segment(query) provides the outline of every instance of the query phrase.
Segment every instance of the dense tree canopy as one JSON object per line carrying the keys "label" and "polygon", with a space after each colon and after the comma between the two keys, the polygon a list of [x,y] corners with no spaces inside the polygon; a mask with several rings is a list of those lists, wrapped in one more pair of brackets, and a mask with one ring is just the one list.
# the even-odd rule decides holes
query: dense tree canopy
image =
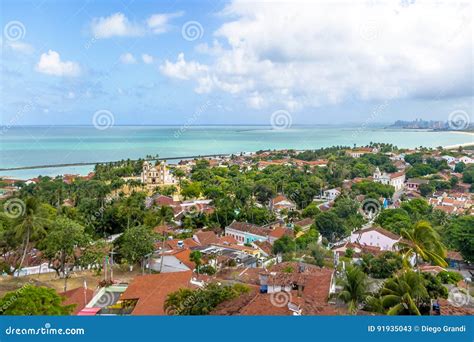
{"label": "dense tree canopy", "polygon": [[43,287],[38,287],[28,284],[27,284],[17,290],[7,293],[4,297],[0,299],[0,315],[23,315],[27,316],[34,315],[70,315],[74,308],[74,305],[63,305],[64,298],[57,294],[54,289]]}

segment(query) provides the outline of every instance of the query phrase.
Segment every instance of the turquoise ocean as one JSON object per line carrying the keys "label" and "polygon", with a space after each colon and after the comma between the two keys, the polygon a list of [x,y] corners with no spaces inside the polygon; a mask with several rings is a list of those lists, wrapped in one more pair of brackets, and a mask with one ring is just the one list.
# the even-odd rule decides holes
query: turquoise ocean
{"label": "turquoise ocean", "polygon": [[[264,126],[114,126],[101,130],[91,126],[37,126],[3,127],[0,137],[1,149],[0,168],[53,164],[112,161],[129,158],[134,159],[157,154],[161,157],[175,157],[210,154],[250,152],[265,149],[313,149],[338,145],[350,146],[357,145],[365,145],[371,142],[391,143],[399,147],[412,148],[420,146],[433,147],[469,143],[473,143],[473,136],[456,132],[437,132],[418,130],[386,129],[382,127],[369,127],[354,124],[341,126],[329,125],[307,126],[295,126],[285,129],[274,129]],[[61,174],[86,174],[93,166],[68,167],[0,172],[0,176],[7,176],[26,179],[42,175],[54,176]]]}

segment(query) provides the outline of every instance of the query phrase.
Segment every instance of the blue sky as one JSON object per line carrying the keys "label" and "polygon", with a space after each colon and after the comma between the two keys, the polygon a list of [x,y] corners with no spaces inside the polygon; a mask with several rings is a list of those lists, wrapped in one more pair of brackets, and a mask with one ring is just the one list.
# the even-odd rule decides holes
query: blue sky
{"label": "blue sky", "polygon": [[373,123],[416,118],[446,120],[453,111],[464,110],[472,117],[473,99],[472,4],[468,1],[432,3],[424,1],[376,2],[241,1],[49,1],[3,0],[2,4],[1,123],[7,125],[51,124],[56,125],[93,124],[94,112],[106,110],[112,114],[115,124],[270,124],[272,113],[284,110],[295,124],[318,124],[353,122]]}

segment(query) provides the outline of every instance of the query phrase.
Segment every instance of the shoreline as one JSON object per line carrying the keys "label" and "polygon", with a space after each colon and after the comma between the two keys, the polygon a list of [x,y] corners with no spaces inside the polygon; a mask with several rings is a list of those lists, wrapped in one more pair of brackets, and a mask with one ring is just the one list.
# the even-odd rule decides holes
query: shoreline
{"label": "shoreline", "polygon": [[[15,178],[15,179],[23,179],[23,180],[37,177],[40,175],[53,177],[58,175],[69,174],[87,175],[87,173],[93,170],[93,166],[98,163],[106,163],[111,161],[78,162],[78,163],[50,164],[42,164],[42,165],[26,166],[26,167],[12,167],[12,168],[4,168],[4,170],[0,171],[0,178]],[[426,132],[432,132],[432,133],[440,132],[441,133],[455,134],[459,136],[462,135],[467,137],[471,137],[466,139],[458,139],[462,141],[470,140],[470,142],[463,142],[458,144],[446,144],[446,145],[441,145],[445,150],[453,150],[460,147],[474,146],[474,132],[467,132],[467,131],[432,131],[426,130]],[[173,160],[178,163],[179,160],[188,159],[193,157],[205,157],[205,156],[211,156],[211,154],[208,155],[202,154],[200,155],[187,156],[187,157],[179,156],[179,157],[168,157],[159,159]],[[43,169],[56,170],[52,172],[41,172]],[[403,129],[402,131],[410,132],[409,131],[414,131],[409,129]],[[233,153],[221,153],[220,156],[229,154],[229,155]],[[38,172],[33,172],[28,172],[28,170],[38,170]],[[301,150],[313,150],[310,147]],[[36,174],[32,176],[33,172]],[[433,146],[431,148],[437,148]],[[239,154],[239,152],[233,154]]]}
{"label": "shoreline", "polygon": [[464,147],[474,145],[474,132],[460,131],[452,131],[449,133],[456,134],[471,136],[472,137],[472,141],[468,143],[462,143],[458,144],[450,145],[443,146],[444,149],[455,149],[460,147]]}
{"label": "shoreline", "polygon": [[451,145],[443,146],[443,149],[450,150],[455,149],[461,147],[474,146],[474,141],[470,143],[466,143]]}

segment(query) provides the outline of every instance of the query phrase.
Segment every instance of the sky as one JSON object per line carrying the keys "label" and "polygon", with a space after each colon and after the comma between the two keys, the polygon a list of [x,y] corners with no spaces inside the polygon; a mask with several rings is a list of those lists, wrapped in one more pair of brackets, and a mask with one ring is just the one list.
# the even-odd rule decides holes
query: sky
{"label": "sky", "polygon": [[472,119],[474,103],[473,6],[471,1],[289,1],[250,1],[246,0],[214,1],[35,0],[1,0],[1,124],[6,126],[23,125],[92,125],[97,120],[112,120],[115,125],[142,125],[269,124],[274,120],[290,120],[292,124],[387,123],[400,119],[448,120],[452,113],[464,112]]}

